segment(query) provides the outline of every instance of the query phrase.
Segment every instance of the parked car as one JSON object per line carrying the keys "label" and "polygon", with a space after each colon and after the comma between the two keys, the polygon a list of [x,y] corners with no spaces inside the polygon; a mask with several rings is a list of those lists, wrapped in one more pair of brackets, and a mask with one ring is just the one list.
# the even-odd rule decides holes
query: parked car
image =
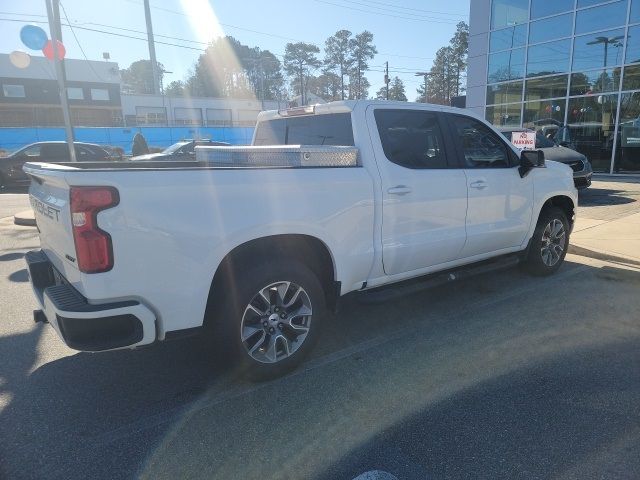
{"label": "parked car", "polygon": [[519,151],[485,120],[459,109],[422,104],[360,100],[260,113],[251,147],[196,147],[197,161],[148,167],[127,161],[108,166],[27,164],[24,170],[34,178],[29,191],[40,233],[41,249],[25,256],[39,308],[34,319],[50,323],[65,343],[76,350],[99,351],[138,347],[203,330],[214,347],[233,357],[250,377],[264,378],[282,374],[298,364],[316,341],[328,309],[334,310],[340,296],[426,275],[455,279],[460,268],[466,272],[507,261],[522,261],[531,274],[548,275],[558,270],[564,260],[578,202],[570,167],[556,162],[545,163],[542,151]]}
{"label": "parked car", "polygon": [[[574,182],[577,189],[583,189],[588,188],[591,184],[593,172],[592,166],[586,156],[576,151],[566,147],[560,146],[552,140],[544,135],[541,131],[536,131],[536,139],[535,148],[544,151],[545,159],[567,164],[573,171]],[[513,133],[522,132],[534,132],[534,130],[523,128],[510,128],[506,127],[500,129],[501,133],[510,141]]]}
{"label": "parked car", "polygon": [[191,160],[195,159],[195,148],[197,145],[220,146],[229,146],[229,143],[209,140],[183,140],[172,145],[161,152],[141,155],[130,158],[134,161],[160,161]]}
{"label": "parked car", "polygon": [[[54,163],[67,162],[71,161],[67,142],[38,142],[26,146],[5,157],[0,157],[0,187],[7,187],[24,186],[29,184],[30,180],[27,175],[23,172],[23,165],[27,162],[43,162]],[[76,160],[85,162],[104,161],[109,161],[113,158],[107,151],[98,145],[87,143],[75,142]]]}

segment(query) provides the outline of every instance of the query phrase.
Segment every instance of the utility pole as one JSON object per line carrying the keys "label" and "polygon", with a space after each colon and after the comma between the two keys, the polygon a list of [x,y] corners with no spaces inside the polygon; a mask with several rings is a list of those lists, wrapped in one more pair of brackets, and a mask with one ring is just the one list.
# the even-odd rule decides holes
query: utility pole
{"label": "utility pole", "polygon": [[159,74],[156,56],[150,9],[149,0],[144,0],[145,17],[147,30],[148,43],[150,60],[152,68],[153,84],[153,93],[157,95],[159,94]]}
{"label": "utility pole", "polygon": [[390,81],[389,76],[389,65],[388,60],[385,64],[385,77],[384,77],[386,89],[386,99],[388,102],[389,98],[389,85]]}
{"label": "utility pole", "polygon": [[[54,52],[53,59],[57,79],[62,110],[65,127],[66,141],[68,145],[71,162],[77,162],[76,158],[74,144],[74,137],[70,114],[66,87],[64,63],[59,53],[58,44],[59,39],[58,32],[61,30],[59,12],[59,0],[45,0],[49,25],[50,34]],[[58,12],[57,16],[54,12]]]}

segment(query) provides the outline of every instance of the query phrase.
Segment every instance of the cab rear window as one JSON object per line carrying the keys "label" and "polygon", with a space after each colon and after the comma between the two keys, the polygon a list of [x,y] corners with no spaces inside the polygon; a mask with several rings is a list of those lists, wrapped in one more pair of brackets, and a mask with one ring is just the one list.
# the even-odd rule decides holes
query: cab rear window
{"label": "cab rear window", "polygon": [[350,113],[338,113],[334,114],[314,115],[284,118],[264,121],[258,124],[254,143],[257,146],[272,145],[318,145],[341,146],[354,146],[354,140]]}

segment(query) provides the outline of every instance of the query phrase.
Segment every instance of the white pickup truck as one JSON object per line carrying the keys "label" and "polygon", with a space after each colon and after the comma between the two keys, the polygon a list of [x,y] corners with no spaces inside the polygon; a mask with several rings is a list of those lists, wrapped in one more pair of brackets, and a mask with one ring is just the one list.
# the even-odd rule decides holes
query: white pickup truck
{"label": "white pickup truck", "polygon": [[264,112],[260,115],[251,147],[198,147],[196,161],[51,164],[30,162],[23,168],[31,178],[30,197],[40,232],[41,248],[26,255],[33,289],[42,308],[34,313],[35,320],[50,323],[67,345],[77,350],[98,351],[136,347],[202,330],[230,353],[251,376],[265,378],[283,373],[298,364],[313,344],[327,311],[334,308],[339,297],[353,291],[364,290],[510,255],[518,257],[534,275],[553,274],[564,260],[578,200],[569,166],[545,160],[540,151],[518,152],[493,126],[463,110],[423,104],[369,101],[346,101],[282,111]]}

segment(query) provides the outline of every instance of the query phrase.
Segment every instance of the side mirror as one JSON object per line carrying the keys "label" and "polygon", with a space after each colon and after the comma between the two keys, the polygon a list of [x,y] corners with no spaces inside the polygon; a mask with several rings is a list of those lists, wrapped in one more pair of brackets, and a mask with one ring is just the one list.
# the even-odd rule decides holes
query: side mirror
{"label": "side mirror", "polygon": [[520,163],[520,167],[519,169],[520,175],[523,179],[533,168],[543,168],[545,165],[545,161],[544,152],[541,150],[524,150],[521,152]]}

